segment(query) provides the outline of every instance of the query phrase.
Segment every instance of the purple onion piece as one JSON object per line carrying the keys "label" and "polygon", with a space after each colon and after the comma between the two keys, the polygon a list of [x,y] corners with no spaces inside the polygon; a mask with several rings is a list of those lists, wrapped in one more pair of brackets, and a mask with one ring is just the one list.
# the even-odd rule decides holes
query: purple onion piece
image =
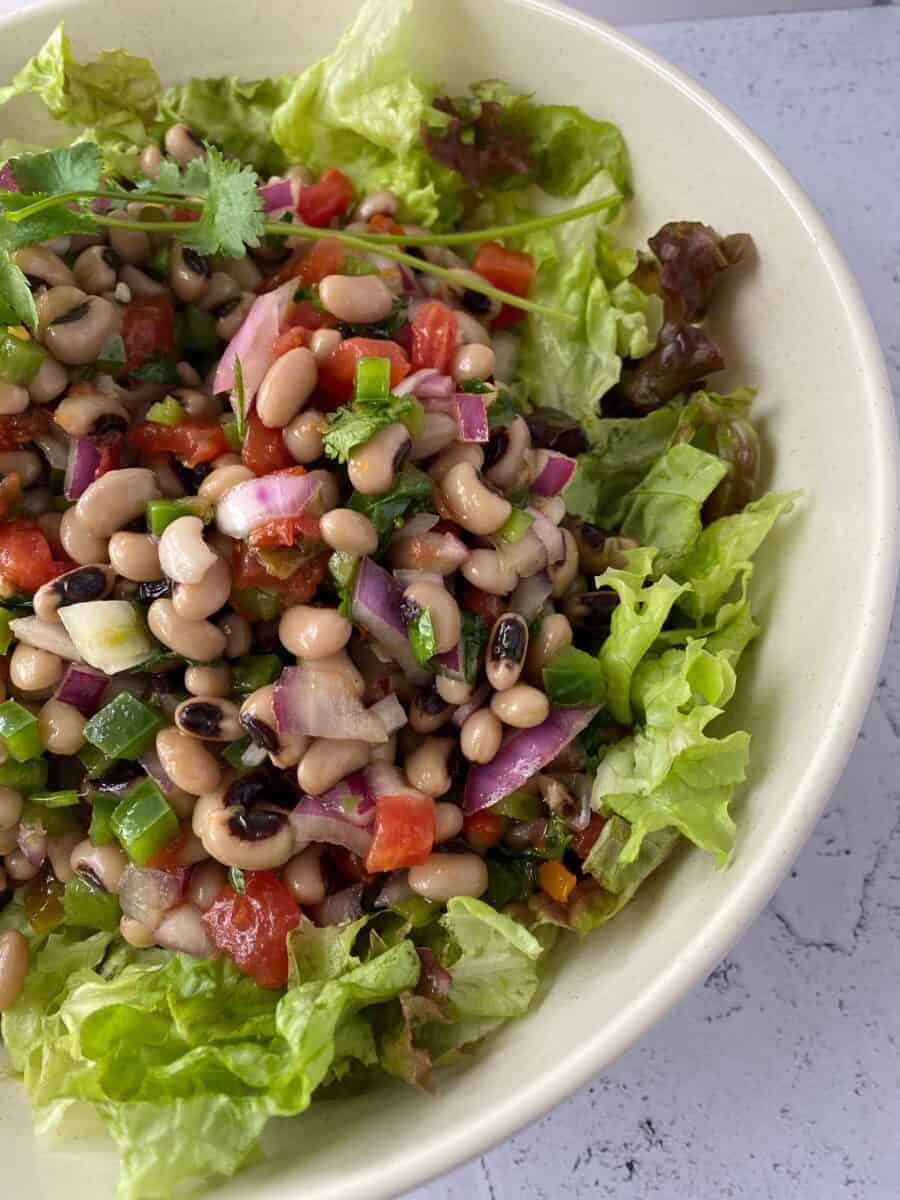
{"label": "purple onion piece", "polygon": [[318,927],[338,925],[348,923],[358,919],[362,914],[362,900],[364,885],[360,882],[333,894],[317,905],[303,909]]}
{"label": "purple onion piece", "polygon": [[48,836],[42,822],[20,821],[17,828],[17,842],[19,850],[32,866],[40,867],[46,859],[48,846]]}
{"label": "purple onion piece", "polygon": [[64,677],[56,692],[55,698],[76,708],[86,716],[92,716],[102,704],[104,695],[111,681],[109,676],[85,665],[72,663],[68,668]]}
{"label": "purple onion piece", "polygon": [[576,464],[574,460],[557,452],[548,452],[546,460],[541,470],[530,486],[530,490],[534,495],[542,497],[552,497],[558,495],[568,484],[576,468]]}
{"label": "purple onion piece", "polygon": [[185,903],[169,911],[155,930],[155,939],[158,944],[173,951],[185,953],[197,958],[213,958],[217,951],[209,938],[202,922],[202,913],[191,904]]}
{"label": "purple onion piece", "polygon": [[285,668],[274,687],[274,709],[277,727],[280,732],[327,738],[360,740],[374,744],[387,742],[388,734],[377,713],[365,708],[354,690],[345,678],[333,672],[318,670],[312,665]]}
{"label": "purple onion piece", "polygon": [[456,396],[460,440],[469,443],[487,443],[490,439],[487,413],[484,396],[479,394],[458,392]]}
{"label": "purple onion piece", "polygon": [[352,618],[365,629],[401,667],[408,678],[418,685],[423,685],[431,679],[430,674],[418,666],[412,651],[401,614],[402,590],[394,578],[370,558],[364,557],[357,572],[351,604]]}

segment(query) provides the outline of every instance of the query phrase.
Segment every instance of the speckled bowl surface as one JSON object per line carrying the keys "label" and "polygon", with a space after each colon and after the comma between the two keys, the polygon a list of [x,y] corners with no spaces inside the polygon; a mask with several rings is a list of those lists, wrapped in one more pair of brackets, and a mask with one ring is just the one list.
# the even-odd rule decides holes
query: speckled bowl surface
{"label": "speckled bowl surface", "polygon": [[[811,204],[763,145],[735,117],[679,72],[615,31],[542,0],[422,0],[421,70],[452,85],[495,76],[551,102],[573,102],[622,126],[632,152],[637,196],[629,232],[642,239],[669,218],[699,218],[725,231],[752,231],[760,262],[726,282],[714,322],[730,365],[727,382],[756,384],[766,448],[768,487],[804,489],[805,499],[760,554],[753,590],[767,628],[742,673],[732,721],[753,732],[751,777],[736,806],[740,832],[732,864],[718,873],[700,852],[683,852],[654,878],[625,912],[595,937],[564,945],[546,997],[530,1016],[508,1026],[462,1069],[444,1079],[436,1100],[392,1085],[355,1101],[324,1103],[299,1120],[275,1124],[267,1161],[216,1192],[223,1200],[378,1200],[396,1195],[478,1153],[539,1116],[607,1065],[666,1012],[724,954],[771,895],[808,835],[848,757],[875,678],[891,613],[896,571],[896,437],[892,404],[880,352],[856,284]],[[329,51],[356,9],[356,0],[270,0],[265,4],[223,4],[216,0],[50,0],[0,23],[0,76],[5,82],[62,18],[80,56],[120,45],[151,58],[166,82],[234,72],[250,77],[292,71]],[[4,1194],[19,1200],[96,1200],[113,1195],[116,1166],[109,1144],[90,1130],[59,1147],[33,1143],[27,1102],[13,1081],[0,1080],[0,1151]],[[41,141],[27,102],[0,112],[0,134]]]}

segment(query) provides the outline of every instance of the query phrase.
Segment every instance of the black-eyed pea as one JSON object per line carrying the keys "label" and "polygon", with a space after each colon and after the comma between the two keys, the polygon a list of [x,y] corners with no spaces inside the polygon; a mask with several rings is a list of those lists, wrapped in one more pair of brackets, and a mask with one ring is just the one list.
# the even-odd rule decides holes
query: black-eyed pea
{"label": "black-eyed pea", "polygon": [[186,303],[194,303],[202,297],[208,288],[211,271],[209,260],[194,250],[176,243],[170,245],[168,281],[177,298]]}
{"label": "black-eyed pea", "polygon": [[186,415],[190,419],[210,420],[219,418],[224,410],[223,401],[217,396],[209,393],[197,386],[177,388],[172,394],[181,405]]}
{"label": "black-eyed pea", "polygon": [[547,662],[560,650],[573,643],[573,631],[568,619],[563,613],[552,613],[544,617],[539,630],[529,646],[525,666],[525,676],[533,685],[541,686],[543,681],[543,669]]}
{"label": "black-eyed pea", "polygon": [[320,738],[314,740],[298,763],[297,774],[298,784],[303,791],[311,795],[319,795],[335,785],[348,774],[363,768],[368,763],[370,747],[368,743],[352,739],[332,739]]}
{"label": "black-eyed pea", "polygon": [[411,786],[429,796],[436,797],[443,795],[450,790],[452,783],[448,765],[450,756],[456,744],[453,738],[446,737],[426,737],[423,743],[405,757],[404,769]]}
{"label": "black-eyed pea", "polygon": [[530,685],[522,683],[517,683],[505,691],[495,693],[491,700],[491,709],[503,724],[519,729],[532,728],[544,722],[549,714],[549,702],[545,693]]}
{"label": "black-eyed pea", "polygon": [[156,180],[162,160],[162,153],[158,145],[154,143],[149,143],[142,151],[139,157],[139,162],[140,168],[147,179]]}
{"label": "black-eyed pea", "polygon": [[494,533],[507,521],[513,509],[510,502],[487,485],[476,470],[470,463],[462,462],[451,468],[441,481],[441,490],[448,509],[458,524],[471,533],[484,536]]}
{"label": "black-eyed pea", "polygon": [[422,611],[426,611],[430,614],[434,635],[436,653],[444,653],[454,648],[459,641],[461,633],[461,615],[456,601],[447,589],[440,584],[426,580],[414,582],[406,589],[403,596],[403,617],[409,623]]}
{"label": "black-eyed pea", "polygon": [[214,565],[221,561],[204,540],[204,526],[200,518],[193,515],[184,515],[171,522],[164,531],[159,541],[159,558],[164,575],[177,583],[190,584],[199,584]]}
{"label": "black-eyed pea", "polygon": [[327,889],[321,866],[321,846],[313,843],[297,854],[288,862],[282,873],[282,881],[300,905],[311,905],[320,903],[326,897]]}
{"label": "black-eyed pea", "polygon": [[63,393],[68,384],[68,374],[63,366],[48,354],[42,363],[35,377],[28,386],[28,393],[33,404],[41,405],[49,403]]}
{"label": "black-eyed pea", "polygon": [[436,680],[436,689],[441,698],[451,705],[457,707],[468,702],[471,698],[473,689],[471,685],[462,680],[458,680],[443,676],[438,676]]}
{"label": "black-eyed pea", "polygon": [[197,662],[208,662],[221,657],[225,651],[227,639],[225,632],[207,620],[191,620],[179,616],[171,599],[159,598],[152,603],[148,611],[148,623],[151,631],[158,640],[176,653]]}
{"label": "black-eyed pea", "polygon": [[573,583],[578,573],[579,556],[577,544],[573,535],[568,529],[562,527],[561,531],[565,545],[565,553],[562,561],[547,568],[552,584],[551,597],[556,598],[563,596]]}
{"label": "black-eyed pea", "polygon": [[0,787],[0,831],[14,830],[18,823],[23,809],[23,796],[17,791],[7,787]]}
{"label": "black-eyed pea", "polygon": [[485,473],[486,478],[498,487],[508,489],[515,487],[527,468],[526,455],[531,446],[531,435],[527,424],[521,416],[517,416],[510,424],[495,431],[488,445]]}
{"label": "black-eyed pea", "polygon": [[364,677],[350,658],[346,650],[342,649],[334,654],[315,659],[315,669],[318,673],[325,672],[331,672],[340,676],[357,697],[362,698],[365,692],[366,685]]}
{"label": "black-eyed pea", "polygon": [[225,657],[231,659],[243,657],[249,653],[252,643],[252,632],[248,621],[240,614],[236,612],[228,612],[215,623],[225,637],[225,643],[223,651]]}
{"label": "black-eyed pea", "polygon": [[450,469],[462,462],[470,463],[476,471],[480,471],[484,462],[484,450],[479,444],[455,441],[441,452],[430,466],[428,473],[435,482],[440,484]]}
{"label": "black-eyed pea", "polygon": [[74,755],[85,745],[84,728],[87,720],[78,709],[71,705],[51,697],[46,701],[40,711],[38,718],[39,729],[44,747],[51,753],[59,755]]}
{"label": "black-eyed pea", "polygon": [[204,311],[211,312],[236,297],[240,298],[241,288],[230,274],[221,270],[213,270],[209,278],[208,287],[199,300],[197,305]]}
{"label": "black-eyed pea", "polygon": [[320,411],[308,408],[294,418],[283,431],[283,440],[286,448],[295,462],[304,465],[314,462],[321,458],[324,452],[324,433],[327,428],[327,420]]}
{"label": "black-eyed pea", "polygon": [[435,824],[434,843],[439,844],[456,837],[462,831],[464,820],[463,812],[459,806],[448,802],[435,803],[434,810],[434,820]]}
{"label": "black-eyed pea", "polygon": [[518,581],[518,575],[513,566],[495,551],[486,549],[475,549],[462,565],[460,569],[464,578],[475,587],[492,595],[505,596],[512,592]]}
{"label": "black-eyed pea", "polygon": [[7,875],[13,886],[27,882],[36,877],[42,868],[33,863],[17,848],[5,854],[4,862]]}
{"label": "black-eyed pea", "polygon": [[75,284],[87,293],[97,295],[112,291],[116,285],[118,271],[122,265],[122,259],[110,245],[96,245],[83,250],[76,260],[73,269]]}
{"label": "black-eyed pea", "polygon": [[231,672],[226,663],[214,665],[192,665],[185,668],[184,682],[185,690],[194,696],[221,698],[228,696],[231,689]]}
{"label": "black-eyed pea", "polygon": [[54,687],[61,681],[65,669],[63,660],[57,655],[45,650],[19,642],[15,647],[9,660],[9,678],[13,686],[25,692],[42,692]]}
{"label": "black-eyed pea", "polygon": [[31,245],[20,248],[12,254],[13,261],[29,279],[43,283],[48,288],[74,285],[73,274],[60,256],[45,246]]}
{"label": "black-eyed pea", "polygon": [[454,353],[451,370],[454,379],[459,382],[470,380],[486,380],[493,374],[495,359],[494,351],[489,346],[477,343],[466,343],[458,347]]}
{"label": "black-eyed pea", "polygon": [[307,473],[307,479],[319,483],[319,491],[314,501],[323,515],[338,506],[340,494],[340,489],[337,481],[330,471],[323,469],[317,469]]}
{"label": "black-eyed pea", "polygon": [[195,158],[206,156],[206,150],[202,141],[186,123],[179,122],[170,126],[166,131],[164,139],[165,150],[180,166],[184,166]]}
{"label": "black-eyed pea", "polygon": [[43,459],[33,451],[27,450],[11,450],[9,451],[0,451],[0,476],[15,474],[20,477],[23,487],[31,487],[39,478],[43,469]]}
{"label": "black-eyed pea", "polygon": [[226,341],[231,339],[243,323],[257,297],[253,292],[243,291],[238,297],[233,297],[214,310],[212,314],[216,319],[216,333],[219,338]]}
{"label": "black-eyed pea", "polygon": [[[167,285],[154,278],[134,265],[128,263],[120,270],[117,291],[125,288],[133,299],[141,299],[157,296],[169,296],[169,290]],[[135,230],[133,236],[138,239],[147,238],[146,234]],[[127,236],[132,236],[129,230]]]}
{"label": "black-eyed pea", "polygon": [[315,389],[318,377],[317,361],[312,351],[304,347],[296,347],[277,358],[266,374],[257,394],[256,410],[261,422],[268,428],[283,429],[291,423],[310,398]]}
{"label": "black-eyed pea", "polygon": [[435,732],[450,720],[452,708],[439,694],[433,684],[417,690],[410,705],[408,715],[410,729],[416,733],[426,734]]}
{"label": "black-eyed pea", "polygon": [[204,912],[209,910],[227,883],[227,870],[222,864],[212,859],[208,859],[195,866],[192,872],[188,889],[188,898],[197,908]]}
{"label": "black-eyed pea", "polygon": [[399,199],[393,191],[386,189],[382,189],[364,197],[357,207],[354,215],[357,220],[367,222],[375,215],[382,215],[395,216],[399,208]]}
{"label": "black-eyed pea", "polygon": [[333,656],[343,649],[349,640],[353,629],[352,623],[335,609],[324,608],[305,605],[294,605],[284,613],[279,623],[279,638],[283,646],[291,653],[301,658],[314,660]]}
{"label": "black-eyed pea", "polygon": [[352,324],[368,324],[382,321],[391,314],[393,306],[393,295],[379,275],[350,276],[340,275],[328,275],[319,283],[319,294],[322,305],[339,320]]}
{"label": "black-eyed pea", "polygon": [[74,511],[90,532],[97,538],[108,538],[139,517],[144,516],[147,502],[160,497],[160,490],[154,472],[145,468],[124,468],[107,472],[91,483],[76,503]]}
{"label": "black-eyed pea", "polygon": [[379,429],[366,443],[351,450],[347,468],[350,481],[357,490],[365,495],[379,495],[388,491],[393,484],[396,474],[408,457],[412,443],[411,435],[404,424],[397,422]]}
{"label": "black-eyed pea", "polygon": [[73,872],[92,886],[100,890],[113,894],[118,894],[125,871],[128,865],[128,859],[118,845],[94,846],[88,838],[78,842],[71,851],[70,865]]}
{"label": "black-eyed pea", "polygon": [[201,483],[198,489],[198,495],[217,504],[230,489],[255,477],[253,472],[245,466],[239,463],[229,465],[217,466]]}
{"label": "black-eyed pea", "polygon": [[409,456],[410,461],[417,462],[433,457],[454,443],[458,435],[459,429],[457,420],[448,414],[437,412],[426,413],[419,429],[413,438]]}
{"label": "black-eyed pea", "polygon": [[443,903],[460,896],[478,897],[486,891],[488,886],[488,872],[484,862],[478,855],[467,853],[459,854],[433,853],[422,863],[410,868],[407,881],[414,892],[432,902]]}
{"label": "black-eyed pea", "polygon": [[366,516],[351,509],[337,508],[325,514],[320,521],[320,532],[323,541],[333,549],[356,555],[363,556],[374,553],[378,545],[378,535],[373,524]]}
{"label": "black-eyed pea", "polygon": [[157,734],[155,746],[162,766],[176,787],[194,796],[202,796],[214,792],[219,785],[222,773],[219,762],[196,738],[187,736],[173,726],[162,730]]}
{"label": "black-eyed pea", "polygon": [[135,532],[121,531],[113,534],[108,543],[109,560],[116,573],[126,579],[137,582],[157,582],[163,578],[163,573],[159,558],[158,542],[147,534]]}
{"label": "black-eyed pea", "polygon": [[[147,262],[151,253],[150,237],[146,232],[139,230],[120,229],[110,227],[109,232],[109,244],[126,265],[137,267]],[[123,210],[111,210],[108,215],[115,219],[128,219],[128,213]],[[126,270],[122,270],[121,278],[127,280]]]}
{"label": "black-eyed pea", "polygon": [[[180,618],[190,621],[202,621],[220,610],[228,600],[231,592],[232,574],[228,561],[216,553],[215,561],[198,583],[178,583],[172,591],[172,604],[175,614]],[[219,628],[226,634],[226,656],[232,657],[227,648],[229,629],[235,638],[240,634],[242,640],[232,645],[244,645],[243,628],[238,632],[237,626],[226,628],[219,622]],[[239,653],[249,652],[244,650]]]}
{"label": "black-eyed pea", "polygon": [[523,668],[528,647],[529,636],[528,627],[522,616],[517,613],[508,612],[500,616],[492,628],[487,647],[486,672],[489,683],[498,692],[511,688],[518,680]]}
{"label": "black-eyed pea", "polygon": [[330,359],[343,339],[339,331],[334,329],[318,329],[312,335],[310,341],[310,348],[319,366],[321,366]]}
{"label": "black-eyed pea", "polygon": [[229,700],[213,696],[196,696],[181,702],[175,710],[174,719],[176,727],[186,735],[203,740],[217,742],[233,742],[244,736],[244,730],[240,722],[240,711],[237,705]]}
{"label": "black-eyed pea", "polygon": [[27,388],[0,380],[0,415],[15,415],[24,412],[29,406],[31,399]]}
{"label": "black-eyed pea", "polygon": [[470,715],[463,724],[460,733],[460,747],[465,758],[471,762],[482,764],[492,761],[499,750],[502,738],[502,727],[500,719],[488,708],[483,708]]}
{"label": "black-eyed pea", "polygon": [[119,931],[123,939],[130,945],[138,949],[146,949],[155,945],[155,934],[152,928],[131,917],[124,915],[120,918]]}
{"label": "black-eyed pea", "polygon": [[108,561],[108,538],[94,534],[78,512],[77,505],[66,510],[62,515],[59,527],[59,536],[61,544],[67,556],[77,563],[83,564],[104,563]]}
{"label": "black-eyed pea", "polygon": [[111,594],[116,581],[116,572],[104,564],[90,564],[81,566],[58,577],[44,585],[34,594],[33,604],[35,615],[47,622],[59,622],[59,608],[72,604],[100,600]]}
{"label": "black-eyed pea", "polygon": [[93,362],[97,359],[103,346],[118,330],[121,318],[119,307],[101,296],[90,296],[82,301],[76,301],[63,312],[51,319],[44,327],[43,339],[46,346],[57,360],[68,365],[82,365]]}
{"label": "black-eyed pea", "polygon": [[304,736],[278,732],[274,711],[274,685],[268,684],[258,689],[245,699],[240,710],[240,720],[242,727],[254,743],[268,752],[270,760],[275,766],[284,769],[297,765],[310,745],[310,739]]}
{"label": "black-eyed pea", "polygon": [[209,814],[200,836],[206,850],[214,860],[226,866],[247,870],[274,870],[288,862],[294,851],[294,836],[285,810],[256,806],[249,808],[239,805],[230,805],[217,808]]}

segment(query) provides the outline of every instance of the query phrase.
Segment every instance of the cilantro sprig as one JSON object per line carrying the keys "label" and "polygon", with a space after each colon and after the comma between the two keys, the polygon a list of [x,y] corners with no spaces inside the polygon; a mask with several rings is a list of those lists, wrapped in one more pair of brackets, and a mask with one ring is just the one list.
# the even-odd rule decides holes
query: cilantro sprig
{"label": "cilantro sprig", "polygon": [[[128,191],[111,183],[101,186],[103,160],[100,148],[89,141],[64,148],[10,159],[9,166],[20,191],[0,194],[0,323],[37,325],[36,309],[27,280],[13,259],[16,249],[72,233],[94,233],[111,228],[167,233],[201,254],[238,258],[267,238],[319,239],[323,230],[295,221],[266,221],[255,170],[239,161],[225,158],[215,146],[207,144],[205,157],[194,159],[182,169],[171,159],[162,160],[157,178]],[[507,292],[467,272],[463,282],[456,270],[442,267],[406,252],[399,246],[458,245],[508,238],[547,228],[594,213],[612,205],[614,198],[607,197],[569,210],[503,226],[444,234],[387,234],[328,230],[328,234],[350,249],[367,254],[375,250],[389,260],[454,284],[464,283],[467,288],[524,311],[572,323],[574,315]],[[123,206],[138,197],[147,203],[198,211],[197,220],[135,220],[96,211],[95,200],[111,200]]]}
{"label": "cilantro sprig", "polygon": [[380,429],[390,424],[401,422],[413,427],[418,425],[422,412],[419,402],[412,396],[390,396],[383,398],[358,398],[350,405],[341,407],[329,417],[329,426],[323,438],[325,452],[327,456],[342,463],[346,462],[351,452],[356,446],[366,442]]}

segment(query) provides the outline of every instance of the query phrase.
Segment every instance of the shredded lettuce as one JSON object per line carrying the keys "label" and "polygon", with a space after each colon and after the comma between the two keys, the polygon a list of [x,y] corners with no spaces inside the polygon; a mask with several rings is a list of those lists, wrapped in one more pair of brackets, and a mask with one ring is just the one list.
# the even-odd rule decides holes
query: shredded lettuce
{"label": "shredded lettuce", "polygon": [[292,81],[286,77],[245,82],[234,76],[214,79],[194,79],[186,84],[172,86],[161,98],[161,114],[166,123],[184,122],[205,140],[227,149],[229,153],[252,166],[263,175],[279,174],[288,165],[283,151],[275,142],[272,132],[272,120],[275,110],[287,99]]}

